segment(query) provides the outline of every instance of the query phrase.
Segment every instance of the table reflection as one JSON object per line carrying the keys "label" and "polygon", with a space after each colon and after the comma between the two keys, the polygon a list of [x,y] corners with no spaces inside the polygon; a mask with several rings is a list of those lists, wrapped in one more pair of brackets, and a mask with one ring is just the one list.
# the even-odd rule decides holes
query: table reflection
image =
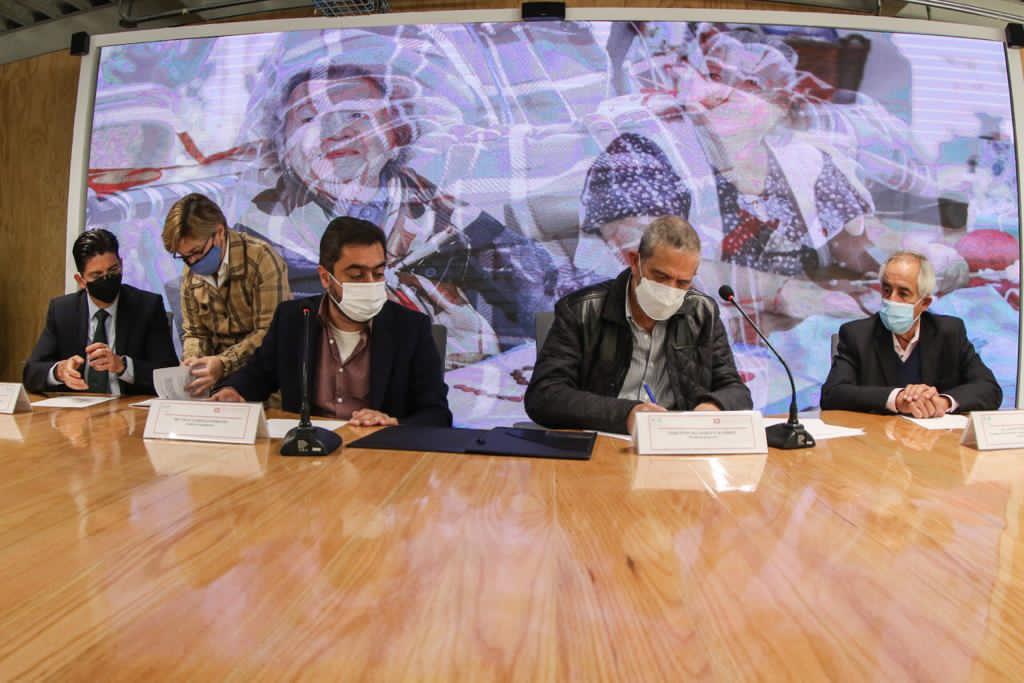
{"label": "table reflection", "polygon": [[267,463],[266,449],[260,449],[253,445],[230,445],[194,442],[170,441],[148,439],[143,441],[145,451],[154,470],[159,475],[214,476],[247,479],[256,479],[265,476]]}
{"label": "table reflection", "polygon": [[18,418],[14,415],[0,415],[0,440],[9,441],[16,441],[20,442],[24,441],[24,432],[22,428],[19,424]]}
{"label": "table reflection", "polygon": [[637,456],[633,475],[632,488],[651,490],[679,490],[721,492],[739,491],[744,492],[756,491],[767,460],[767,454],[745,454],[722,456]]}
{"label": "table reflection", "polygon": [[982,452],[972,448],[961,446],[959,450],[962,473],[965,483],[988,482],[1014,483],[1024,481],[1024,449],[1005,450],[990,452]]}

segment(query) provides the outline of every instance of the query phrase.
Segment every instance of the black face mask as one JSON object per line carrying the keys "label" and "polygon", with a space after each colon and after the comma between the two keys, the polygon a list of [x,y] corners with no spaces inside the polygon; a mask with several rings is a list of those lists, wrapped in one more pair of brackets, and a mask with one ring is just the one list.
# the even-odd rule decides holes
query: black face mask
{"label": "black face mask", "polygon": [[102,277],[91,282],[86,283],[86,287],[89,294],[98,301],[108,304],[112,303],[118,296],[122,281],[122,273],[117,273]]}

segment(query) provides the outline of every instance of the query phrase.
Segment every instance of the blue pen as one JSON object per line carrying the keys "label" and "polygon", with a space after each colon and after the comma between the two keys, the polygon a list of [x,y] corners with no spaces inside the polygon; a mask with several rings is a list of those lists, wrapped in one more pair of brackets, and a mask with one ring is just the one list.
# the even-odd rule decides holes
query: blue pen
{"label": "blue pen", "polygon": [[643,383],[643,387],[647,394],[652,404],[657,405],[657,402],[653,393],[649,385],[645,382]]}

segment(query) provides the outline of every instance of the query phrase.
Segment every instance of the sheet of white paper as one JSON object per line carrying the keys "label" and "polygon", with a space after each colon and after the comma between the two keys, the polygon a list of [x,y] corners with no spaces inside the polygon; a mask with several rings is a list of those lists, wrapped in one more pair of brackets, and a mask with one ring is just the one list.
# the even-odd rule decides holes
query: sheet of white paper
{"label": "sheet of white paper", "polygon": [[160,399],[149,399],[130,404],[130,407],[139,408],[149,408],[153,402]]}
{"label": "sheet of white paper", "polygon": [[904,418],[926,429],[933,430],[941,430],[962,429],[966,427],[969,419],[964,415],[946,414],[938,418],[929,418],[919,419],[904,415]]}
{"label": "sheet of white paper", "polygon": [[72,408],[84,408],[97,405],[114,400],[116,396],[58,396],[37,401],[32,404],[35,407]]}
{"label": "sheet of white paper", "polygon": [[[267,420],[269,437],[273,439],[279,439],[284,437],[290,429],[294,428],[299,422],[295,419],[290,419],[275,418]],[[312,420],[313,425],[333,431],[345,425],[348,421],[334,420]]]}
{"label": "sheet of white paper", "polygon": [[158,396],[163,399],[176,400],[192,400],[193,398],[186,389],[186,385],[193,380],[189,367],[179,366],[157,369],[153,371],[153,380]]}
{"label": "sheet of white paper", "polygon": [[601,436],[609,437],[609,438],[631,442],[633,441],[633,437],[629,435],[622,434],[598,431],[597,434]]}
{"label": "sheet of white paper", "polygon": [[[864,430],[857,428],[850,428],[826,423],[819,418],[799,417],[800,422],[809,433],[814,437],[815,441],[819,441],[837,438],[864,435]],[[773,418],[764,418],[764,425],[765,427],[786,422],[786,418]]]}

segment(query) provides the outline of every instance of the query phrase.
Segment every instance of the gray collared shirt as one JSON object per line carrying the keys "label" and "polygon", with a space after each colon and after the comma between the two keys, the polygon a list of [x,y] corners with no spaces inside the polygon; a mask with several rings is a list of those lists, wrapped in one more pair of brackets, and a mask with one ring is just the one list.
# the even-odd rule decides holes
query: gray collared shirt
{"label": "gray collared shirt", "polygon": [[643,386],[646,382],[653,392],[656,403],[668,409],[675,409],[675,398],[667,368],[665,347],[667,335],[667,321],[656,321],[650,335],[634,320],[629,302],[629,280],[627,280],[625,310],[626,318],[632,334],[632,352],[629,369],[617,398],[632,400],[650,401]]}

